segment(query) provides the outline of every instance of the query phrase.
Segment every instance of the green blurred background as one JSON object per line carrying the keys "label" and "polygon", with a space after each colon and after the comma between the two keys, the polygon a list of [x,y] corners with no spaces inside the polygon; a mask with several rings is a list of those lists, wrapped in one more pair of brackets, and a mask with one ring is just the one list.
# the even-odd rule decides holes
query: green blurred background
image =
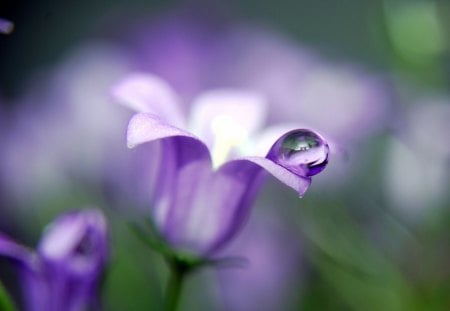
{"label": "green blurred background", "polygon": [[[389,69],[399,69],[402,74],[411,74],[411,78],[426,86],[446,88],[448,84],[448,23],[449,9],[447,1],[402,1],[388,0],[384,1],[370,0],[359,1],[353,0],[334,1],[330,0],[318,1],[255,1],[245,0],[243,1],[205,1],[201,5],[206,12],[220,10],[238,20],[267,25],[334,59],[360,61],[376,68]],[[16,27],[14,36],[2,37],[1,62],[1,83],[4,94],[13,96],[24,82],[29,74],[38,68],[53,63],[69,50],[87,38],[105,37],[109,32],[117,31],[117,21],[130,16],[145,17],[149,19],[173,7],[195,5],[203,1],[159,1],[122,1],[118,0],[102,1],[26,1],[3,0],[0,7],[2,16],[15,21]]]}

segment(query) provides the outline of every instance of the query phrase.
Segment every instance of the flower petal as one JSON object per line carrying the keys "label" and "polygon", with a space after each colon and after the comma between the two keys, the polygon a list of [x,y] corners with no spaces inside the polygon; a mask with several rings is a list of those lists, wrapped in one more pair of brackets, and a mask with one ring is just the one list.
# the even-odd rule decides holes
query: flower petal
{"label": "flower petal", "polygon": [[144,112],[153,113],[171,124],[182,127],[185,125],[185,119],[180,108],[179,100],[176,94],[170,86],[165,81],[158,77],[147,73],[134,73],[112,87],[112,94],[120,103],[137,112]]}
{"label": "flower petal", "polygon": [[192,152],[195,148],[195,154],[203,158],[209,158],[209,151],[205,144],[193,135],[190,133],[168,124],[164,121],[156,116],[148,113],[140,113],[133,116],[129,123],[127,133],[127,144],[129,148],[133,148],[143,143],[155,141],[167,138],[176,137],[183,138],[188,141],[191,146]]}
{"label": "flower petal", "polygon": [[245,222],[251,209],[252,204],[262,183],[264,170],[269,172],[281,181],[298,191],[300,196],[305,193],[312,179],[299,176],[266,158],[253,157],[228,162],[213,172],[208,164],[199,162],[193,162],[179,169],[171,187],[173,200],[166,217],[167,221],[164,228],[164,234],[175,247],[189,250],[206,255],[211,255],[227,243],[240,229]]}
{"label": "flower petal", "polygon": [[228,162],[219,169],[235,170],[237,174],[241,170],[243,165],[248,165],[252,166],[255,165],[263,169],[269,173],[280,181],[298,192],[299,196],[301,197],[305,194],[311,183],[311,178],[307,177],[300,176],[283,167],[268,159],[263,157],[246,157],[238,159]]}
{"label": "flower petal", "polygon": [[16,260],[20,263],[25,265],[31,267],[32,262],[34,256],[31,250],[19,244],[0,232],[0,255]]}
{"label": "flower petal", "polygon": [[[216,226],[216,235],[213,242],[208,250],[209,254],[215,252],[228,242],[240,229],[245,222],[250,212],[253,203],[259,190],[264,178],[264,171],[268,172],[281,181],[298,192],[299,196],[303,196],[311,183],[311,179],[299,176],[266,158],[260,157],[248,157],[228,162],[219,168],[215,173],[213,182],[209,182],[210,188],[207,193],[209,196],[207,202],[216,202],[216,205],[207,205],[210,209],[209,213],[216,213],[215,217],[219,219]],[[216,189],[212,188],[215,184]],[[216,196],[220,196],[219,200]]]}
{"label": "flower petal", "polygon": [[194,162],[180,169],[174,186],[175,190],[173,204],[169,214],[167,225],[165,229],[165,234],[173,245],[179,248],[186,249],[205,255],[211,254],[234,236],[246,219],[260,182],[259,176],[260,168],[255,166],[251,167],[246,164],[238,173],[226,170],[213,171],[210,166],[200,162]]}
{"label": "flower petal", "polygon": [[[153,192],[153,197],[152,208],[154,219],[158,227],[164,232],[170,220],[169,214],[174,207],[177,195],[182,195],[178,192],[186,191],[186,189],[191,189],[196,182],[197,174],[196,170],[193,174],[184,176],[187,166],[194,165],[206,166],[211,172],[211,163],[209,151],[205,144],[193,135],[170,125],[154,115],[143,113],[134,115],[129,124],[127,137],[129,147],[134,147],[143,143],[157,141],[161,143],[159,150],[155,151],[155,155],[158,159],[157,183],[155,189],[151,189]],[[182,207],[187,208],[187,203],[184,203]]]}
{"label": "flower petal", "polygon": [[18,264],[20,276],[20,282],[24,293],[25,303],[27,307],[26,309],[32,311],[42,311],[47,310],[49,293],[48,287],[41,272],[41,263],[35,253],[31,250],[17,243],[5,235],[0,232],[0,254],[14,260]]}

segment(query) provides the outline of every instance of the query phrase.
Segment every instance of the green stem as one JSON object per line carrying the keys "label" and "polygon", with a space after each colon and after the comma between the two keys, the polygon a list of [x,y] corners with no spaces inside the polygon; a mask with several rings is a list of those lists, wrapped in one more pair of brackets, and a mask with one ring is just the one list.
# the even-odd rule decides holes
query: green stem
{"label": "green stem", "polygon": [[16,308],[9,295],[3,286],[1,282],[0,283],[0,310],[5,311],[15,311],[16,309]]}
{"label": "green stem", "polygon": [[171,273],[166,292],[166,311],[177,311],[182,291],[184,280],[188,271],[187,267],[182,264],[178,262],[173,262],[170,266]]}

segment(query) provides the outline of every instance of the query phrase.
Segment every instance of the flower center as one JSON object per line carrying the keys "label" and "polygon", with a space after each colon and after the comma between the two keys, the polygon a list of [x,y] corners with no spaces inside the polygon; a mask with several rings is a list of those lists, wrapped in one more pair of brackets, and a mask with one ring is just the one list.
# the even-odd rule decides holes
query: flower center
{"label": "flower center", "polygon": [[211,129],[213,133],[214,137],[214,141],[212,147],[212,157],[214,169],[218,167],[226,161],[232,151],[234,151],[247,140],[250,133],[245,127],[241,125],[235,120],[229,116],[225,115],[219,115],[212,120],[211,125]]}

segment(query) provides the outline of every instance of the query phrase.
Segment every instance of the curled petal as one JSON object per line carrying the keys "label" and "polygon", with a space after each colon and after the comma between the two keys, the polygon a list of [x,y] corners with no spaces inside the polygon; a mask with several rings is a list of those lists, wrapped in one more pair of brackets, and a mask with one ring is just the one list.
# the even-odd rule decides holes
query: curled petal
{"label": "curled petal", "polygon": [[5,256],[12,259],[17,261],[22,264],[23,264],[29,268],[31,268],[33,261],[34,256],[31,250],[19,244],[0,232],[0,255]]}
{"label": "curled petal", "polygon": [[246,157],[238,159],[229,162],[223,165],[220,169],[227,170],[234,169],[238,174],[238,169],[246,165],[255,166],[262,168],[283,183],[288,186],[297,191],[300,197],[301,197],[305,194],[311,183],[311,178],[298,175],[278,164],[269,159],[261,157]]}
{"label": "curled petal", "polygon": [[209,151],[205,144],[193,135],[190,133],[168,124],[164,121],[154,115],[146,113],[140,113],[133,116],[129,123],[127,133],[127,144],[129,148],[133,148],[143,143],[176,137],[184,138],[189,143],[191,152],[194,153],[202,158],[209,158]]}
{"label": "curled petal", "polygon": [[[190,171],[188,168],[194,166],[205,167],[211,173],[211,163],[209,151],[205,144],[190,133],[170,125],[156,116],[147,113],[142,113],[134,115],[129,124],[127,136],[129,147],[134,147],[143,143],[160,141],[161,146],[154,156],[158,158],[159,163],[158,167],[157,178],[158,183],[153,191],[153,196],[152,209],[155,222],[158,226],[172,242],[179,241],[178,237],[178,229],[173,230],[169,229],[177,216],[173,216],[174,212],[178,216],[178,206],[185,210],[189,209],[189,200],[188,196],[190,192],[194,196],[197,189],[195,185],[200,182],[198,174],[204,170],[202,169]],[[184,241],[188,237],[181,239]]]}
{"label": "curled petal", "polygon": [[150,74],[142,73],[134,73],[112,87],[112,94],[120,103],[137,112],[151,113],[156,115],[168,122],[177,126],[183,127],[185,124],[185,120],[180,108],[179,100],[176,94],[172,89],[165,81],[158,77]]}
{"label": "curled petal", "polygon": [[19,244],[3,234],[0,233],[0,255],[5,256],[12,259],[18,263],[21,280],[21,284],[24,292],[25,303],[27,307],[26,310],[35,311],[43,311],[48,310],[49,302],[49,288],[47,283],[43,274],[41,263],[38,257],[33,251]]}

